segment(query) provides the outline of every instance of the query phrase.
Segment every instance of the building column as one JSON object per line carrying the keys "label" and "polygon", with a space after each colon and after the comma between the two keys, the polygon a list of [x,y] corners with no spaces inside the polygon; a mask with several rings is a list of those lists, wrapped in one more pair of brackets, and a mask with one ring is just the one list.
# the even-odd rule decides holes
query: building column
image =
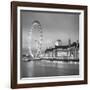
{"label": "building column", "polygon": [[55,57],[57,57],[57,48],[55,51]]}

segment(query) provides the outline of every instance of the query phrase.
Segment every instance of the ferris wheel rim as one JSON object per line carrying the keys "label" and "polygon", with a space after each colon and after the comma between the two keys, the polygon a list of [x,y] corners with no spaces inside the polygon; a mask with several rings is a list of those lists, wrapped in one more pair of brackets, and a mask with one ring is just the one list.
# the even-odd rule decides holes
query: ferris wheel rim
{"label": "ferris wheel rim", "polygon": [[[32,35],[33,30],[37,28],[33,28],[33,27],[36,23],[37,27],[39,26],[39,29],[38,30],[40,34],[39,45],[41,46],[38,48],[37,49],[36,55],[37,54],[41,52],[42,43],[43,39],[43,33],[42,28],[40,22],[41,21],[35,20],[32,22],[32,27],[30,32],[31,32]],[[34,56],[32,52],[32,49],[30,49],[30,54],[32,54]]]}

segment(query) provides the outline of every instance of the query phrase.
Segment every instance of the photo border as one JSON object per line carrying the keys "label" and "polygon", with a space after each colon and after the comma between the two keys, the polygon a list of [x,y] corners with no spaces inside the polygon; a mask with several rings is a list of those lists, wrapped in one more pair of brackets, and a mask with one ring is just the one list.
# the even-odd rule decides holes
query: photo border
{"label": "photo border", "polygon": [[[11,4],[11,88],[23,88],[38,87],[52,86],[56,86],[69,85],[85,84],[87,84],[87,6],[78,5],[74,5],[60,4],[56,4],[42,3],[38,3],[26,2],[22,2],[12,1]],[[84,33],[83,31],[84,35],[84,57],[83,55],[84,59],[84,80],[70,81],[50,82],[36,83],[32,83],[18,84],[17,76],[18,70],[17,72],[18,67],[17,56],[17,50],[18,46],[17,48],[18,41],[17,43],[18,38],[17,19],[18,21],[17,14],[17,7],[32,7],[41,8],[45,8],[60,9],[65,9],[76,10],[80,10],[84,11]]]}
{"label": "photo border", "polygon": [[[28,7],[19,7],[18,5],[17,10],[17,19],[18,17],[17,22],[17,31],[18,35],[17,38],[18,36],[17,43],[18,41],[17,47],[18,45],[17,52],[17,58],[18,56],[17,61],[17,68],[18,66],[17,71],[17,82],[18,84],[29,83],[34,83],[38,82],[36,83],[41,82],[39,83],[46,82],[54,82],[61,81],[59,82],[64,81],[69,81],[76,80],[74,81],[79,80],[83,80],[84,78],[83,72],[85,71],[83,70],[84,64],[83,63],[84,57],[82,57],[82,56],[84,52],[84,50],[82,48],[85,46],[81,43],[85,42],[83,40],[84,35],[83,37],[84,33],[83,35],[84,30],[83,26],[84,20],[83,21],[84,13],[82,10],[77,10],[63,9],[55,9],[47,8],[49,9],[43,8]],[[79,64],[80,62],[79,69],[79,75],[75,75],[63,76],[55,76],[43,77],[39,77],[25,78],[20,78],[20,71],[21,63],[20,65],[21,51],[22,53],[21,48],[22,44],[21,46],[22,41],[21,43],[22,38],[22,34],[21,27],[22,29],[21,24],[20,26],[22,19],[21,21],[20,14],[22,10],[27,11],[41,12],[48,13],[46,12],[54,14],[52,13],[55,13],[60,14],[58,13],[71,14],[78,14],[79,18],[79,30],[80,36],[79,34],[80,47],[79,45],[80,49],[80,53],[81,52],[79,57],[80,61]],[[83,33],[80,33],[81,32]]]}

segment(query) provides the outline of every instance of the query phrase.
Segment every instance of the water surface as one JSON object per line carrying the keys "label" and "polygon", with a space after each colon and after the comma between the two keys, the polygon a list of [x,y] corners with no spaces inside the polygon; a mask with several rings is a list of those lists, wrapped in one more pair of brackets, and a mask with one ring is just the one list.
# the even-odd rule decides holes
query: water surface
{"label": "water surface", "polygon": [[55,76],[60,76],[75,75],[79,75],[79,63],[77,62],[70,62],[56,61],[49,61],[43,60],[41,61],[32,61],[26,62],[22,61],[21,64],[21,78],[24,77],[24,78],[27,77],[40,77]]}

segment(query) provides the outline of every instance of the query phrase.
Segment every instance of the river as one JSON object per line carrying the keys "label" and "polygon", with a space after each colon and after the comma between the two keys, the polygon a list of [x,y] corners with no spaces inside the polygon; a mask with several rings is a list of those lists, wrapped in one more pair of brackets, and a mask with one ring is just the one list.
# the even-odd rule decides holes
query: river
{"label": "river", "polygon": [[41,77],[56,76],[60,76],[75,75],[79,75],[79,62],[70,62],[56,61],[52,61],[43,60],[39,61],[32,61],[26,62],[22,61],[21,64],[21,78],[30,77]]}

